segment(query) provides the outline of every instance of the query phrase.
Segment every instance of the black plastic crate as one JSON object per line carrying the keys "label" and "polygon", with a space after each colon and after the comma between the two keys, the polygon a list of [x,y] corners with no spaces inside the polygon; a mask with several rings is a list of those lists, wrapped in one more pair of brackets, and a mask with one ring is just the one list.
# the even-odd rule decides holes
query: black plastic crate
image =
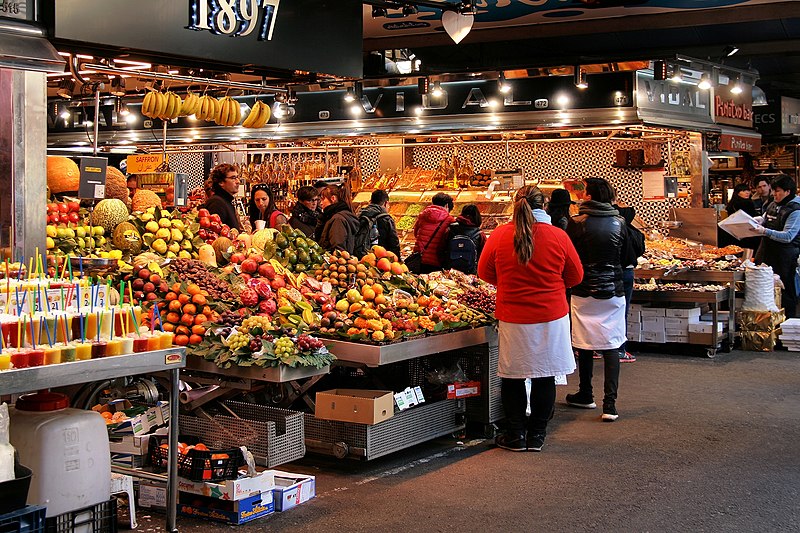
{"label": "black plastic crate", "polygon": [[6,514],[0,515],[0,533],[41,533],[45,531],[45,526],[46,508],[42,506],[29,506]]}
{"label": "black plastic crate", "polygon": [[[204,451],[192,449],[185,453],[178,453],[178,476],[197,482],[208,481],[212,482],[237,479],[239,467],[246,464],[241,449],[237,448]],[[163,447],[158,443],[150,443],[150,461],[153,466],[166,469],[168,464],[168,449]]]}
{"label": "black plastic crate", "polygon": [[91,506],[52,517],[46,518],[46,533],[117,533],[117,501],[114,496],[107,501]]}

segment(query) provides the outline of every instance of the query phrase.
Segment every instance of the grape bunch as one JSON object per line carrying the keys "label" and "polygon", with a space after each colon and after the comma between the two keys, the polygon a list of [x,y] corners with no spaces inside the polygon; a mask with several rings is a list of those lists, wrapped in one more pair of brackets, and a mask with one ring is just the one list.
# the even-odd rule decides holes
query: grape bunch
{"label": "grape bunch", "polygon": [[248,333],[257,328],[264,332],[271,328],[271,324],[270,317],[254,315],[243,320],[239,329],[239,333]]}
{"label": "grape bunch", "polygon": [[297,337],[297,341],[296,344],[299,351],[304,352],[315,351],[323,348],[324,344],[318,339],[305,334],[301,334],[301,335]]}
{"label": "grape bunch", "polygon": [[285,356],[293,355],[295,351],[295,346],[291,338],[287,337],[280,337],[275,342],[275,354],[280,357]]}
{"label": "grape bunch", "polygon": [[255,337],[250,340],[249,347],[250,351],[255,353],[256,352],[260,351],[263,345],[262,340],[260,337]]}
{"label": "grape bunch", "polygon": [[496,299],[495,294],[490,293],[484,289],[475,289],[465,292],[464,294],[460,299],[462,302],[471,307],[479,310],[485,313],[493,314],[495,310]]}
{"label": "grape bunch", "polygon": [[241,333],[235,333],[228,338],[229,347],[231,351],[236,351],[247,346],[248,346],[250,338],[249,335]]}
{"label": "grape bunch", "polygon": [[227,310],[222,313],[217,321],[218,324],[225,326],[231,327],[235,327],[239,326],[242,322],[243,318],[241,314],[236,311]]}
{"label": "grape bunch", "polygon": [[234,300],[235,298],[228,284],[209,271],[209,266],[201,261],[191,259],[173,259],[169,264],[170,270],[178,275],[180,278],[196,284],[202,289],[208,292],[209,296],[216,300]]}

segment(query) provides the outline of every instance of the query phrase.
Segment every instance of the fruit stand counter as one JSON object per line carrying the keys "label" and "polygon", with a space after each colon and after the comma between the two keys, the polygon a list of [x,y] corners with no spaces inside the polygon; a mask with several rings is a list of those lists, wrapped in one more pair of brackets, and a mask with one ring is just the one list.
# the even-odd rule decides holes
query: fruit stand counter
{"label": "fruit stand counter", "polygon": [[[170,413],[177,413],[179,406],[177,394],[181,368],[186,365],[186,348],[177,347],[169,349],[42,366],[0,371],[0,396],[85,383],[89,381],[107,380],[127,376],[165,371],[169,372],[171,385],[170,404]],[[169,425],[169,443],[167,513],[166,529],[171,532],[176,531],[177,489],[177,455],[178,425],[175,421],[175,417],[171,415]]]}
{"label": "fruit stand counter", "polygon": [[375,425],[368,425],[318,419],[312,414],[305,414],[306,443],[307,449],[343,458],[348,456],[369,460],[439,437],[462,431],[468,422],[482,425],[485,431],[489,431],[493,423],[503,417],[500,395],[500,380],[497,376],[498,346],[497,334],[493,326],[482,327],[422,337],[384,345],[372,345],[328,339],[324,341],[337,358],[334,366],[356,367],[367,373],[384,365],[392,365],[392,372],[407,370],[412,386],[422,384],[425,372],[423,361],[453,358],[467,374],[480,381],[481,396],[462,400],[447,400],[433,401],[397,413],[392,417]]}

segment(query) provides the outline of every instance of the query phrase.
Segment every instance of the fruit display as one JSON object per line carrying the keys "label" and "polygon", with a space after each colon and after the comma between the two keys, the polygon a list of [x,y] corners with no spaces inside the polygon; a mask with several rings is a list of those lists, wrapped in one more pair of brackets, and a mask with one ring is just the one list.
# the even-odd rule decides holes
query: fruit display
{"label": "fruit display", "polygon": [[163,300],[158,302],[163,330],[175,333],[174,344],[181,346],[197,346],[203,342],[206,331],[205,324],[214,322],[219,318],[219,314],[208,305],[208,294],[197,285],[192,283],[180,283],[176,282],[170,287]]}
{"label": "fruit display", "polygon": [[275,259],[286,269],[293,273],[312,272],[315,265],[320,265],[323,261],[324,251],[315,241],[307,237],[299,230],[292,228],[288,225],[283,225],[280,231],[274,233],[271,241],[267,240],[264,245],[263,256],[268,259]]}
{"label": "fruit display", "polygon": [[651,279],[649,282],[643,283],[634,283],[634,290],[645,291],[677,291],[700,292],[716,292],[724,289],[725,287],[721,285],[696,283],[657,283],[655,279]]}
{"label": "fruit display", "polygon": [[659,240],[646,240],[645,259],[671,259],[676,258],[690,260],[697,260],[714,261],[720,259],[724,259],[728,256],[734,256],[742,253],[743,249],[739,246],[731,245],[721,248],[714,247],[695,242],[674,238],[668,238]]}
{"label": "fruit display", "polygon": [[145,189],[137,189],[132,199],[131,208],[133,212],[144,212],[151,207],[161,207],[162,203],[160,197],[155,192]]}
{"label": "fruit display", "polygon": [[102,226],[106,232],[110,234],[118,224],[127,221],[129,215],[127,207],[123,201],[116,199],[103,199],[94,208],[91,214],[90,219],[93,226]]}
{"label": "fruit display", "polygon": [[[122,280],[126,282],[126,285],[130,285],[130,292],[124,295],[122,295],[125,303],[137,304],[155,301],[164,296],[169,290],[169,286],[167,282],[164,278],[164,274],[158,263],[152,262],[145,266],[139,265],[134,266],[131,272],[123,276]],[[134,302],[130,302],[129,294],[133,293]]]}
{"label": "fruit display", "polygon": [[242,124],[243,127],[248,128],[263,128],[267,123],[271,115],[271,110],[268,105],[261,101],[256,101],[250,112]]}
{"label": "fruit display", "polygon": [[229,283],[216,274],[209,270],[208,266],[200,261],[191,259],[178,259],[170,261],[167,269],[175,280],[187,280],[197,285],[211,298],[218,301],[232,301],[236,298],[231,291]]}
{"label": "fruit display", "polygon": [[81,209],[77,201],[53,203],[47,205],[46,248],[50,254],[66,254],[86,256],[105,249],[107,244],[106,230],[101,226],[90,226],[86,211]]}
{"label": "fruit display", "polygon": [[240,104],[229,96],[227,96],[221,99],[219,113],[213,118],[218,125],[229,127],[237,125],[241,120],[242,113]]}
{"label": "fruit display", "polygon": [[171,120],[177,118],[180,114],[182,107],[182,100],[179,95],[171,91],[165,93],[153,90],[149,92],[143,99],[141,111],[142,115],[151,118],[157,118],[165,120]]}
{"label": "fruit display", "polygon": [[220,106],[220,102],[216,99],[208,95],[204,95],[199,98],[199,106],[194,115],[198,120],[213,121],[219,112]]}
{"label": "fruit display", "polygon": [[197,235],[208,244],[213,244],[218,237],[222,236],[230,238],[233,233],[231,229],[227,224],[222,224],[219,214],[212,214],[206,209],[202,208],[198,210],[197,224],[198,223]]}
{"label": "fruit display", "polygon": [[107,168],[105,188],[105,199],[118,199],[128,206],[131,200],[129,195],[129,191],[127,187],[127,179],[125,175],[115,167],[109,165]]}
{"label": "fruit display", "polygon": [[169,259],[179,258],[190,259],[197,243],[192,241],[195,237],[191,227],[184,222],[184,216],[177,212],[173,212],[157,207],[149,207],[143,212],[135,212],[131,219],[141,233],[143,249],[152,252]]}

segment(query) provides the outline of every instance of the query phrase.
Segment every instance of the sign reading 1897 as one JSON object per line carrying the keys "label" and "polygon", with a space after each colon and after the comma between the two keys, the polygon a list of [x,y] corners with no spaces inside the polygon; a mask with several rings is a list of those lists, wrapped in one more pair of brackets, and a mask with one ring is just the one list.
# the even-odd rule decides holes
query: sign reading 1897
{"label": "sign reading 1897", "polygon": [[207,30],[213,33],[231,36],[247,36],[258,30],[257,36],[259,40],[272,40],[273,33],[280,0],[190,0],[190,23],[188,28],[196,30]]}

